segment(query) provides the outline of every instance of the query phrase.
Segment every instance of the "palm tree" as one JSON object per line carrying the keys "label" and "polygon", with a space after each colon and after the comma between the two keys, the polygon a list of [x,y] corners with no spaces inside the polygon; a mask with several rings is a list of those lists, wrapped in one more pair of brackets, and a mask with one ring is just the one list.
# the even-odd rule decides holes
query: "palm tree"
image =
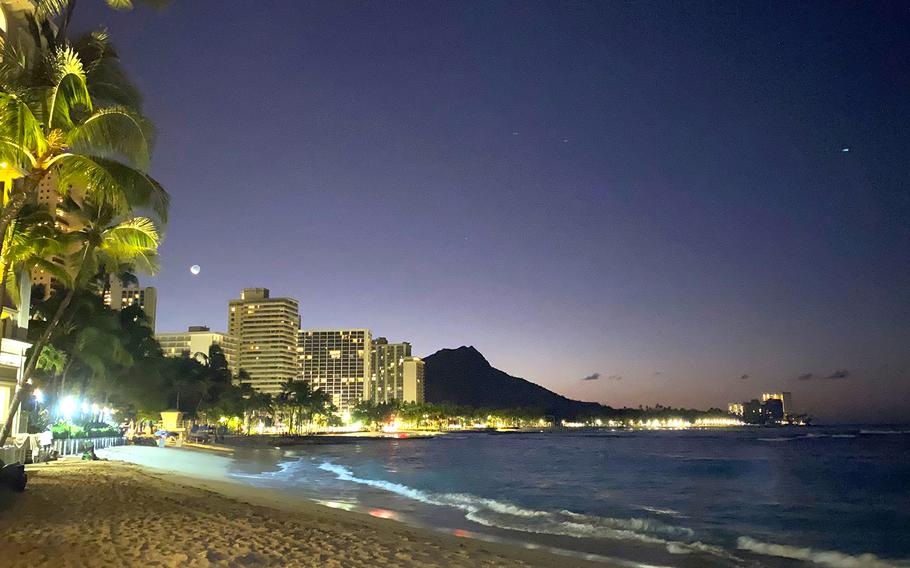
{"label": "palm tree", "polygon": [[[84,188],[88,196],[101,197],[105,203],[121,212],[135,208],[150,208],[163,221],[167,216],[168,195],[147,173],[151,140],[151,127],[141,115],[126,106],[95,107],[89,89],[86,69],[73,47],[63,47],[55,50],[49,59],[48,78],[34,86],[26,80],[10,80],[11,72],[0,73],[0,167],[14,168],[19,175],[13,182],[0,215],[0,235],[5,235],[8,227],[18,216],[24,204],[35,194],[40,183],[49,176],[54,176],[58,193],[64,197],[72,186]],[[22,68],[22,76],[35,73],[26,61]]]}
{"label": "palm tree", "polygon": [[67,266],[70,270],[66,293],[40,337],[36,340],[22,376],[21,382],[10,408],[10,412],[0,438],[0,447],[4,443],[10,432],[15,409],[19,406],[28,389],[23,387],[28,384],[40,356],[77,290],[85,286],[92,276],[103,266],[110,268],[129,263],[141,270],[152,273],[157,269],[157,249],[161,239],[154,224],[149,218],[124,216],[115,208],[105,203],[100,204],[87,198],[80,207],[73,208],[69,213],[72,217],[74,226],[82,227],[65,235],[65,239],[77,247],[69,255]]}

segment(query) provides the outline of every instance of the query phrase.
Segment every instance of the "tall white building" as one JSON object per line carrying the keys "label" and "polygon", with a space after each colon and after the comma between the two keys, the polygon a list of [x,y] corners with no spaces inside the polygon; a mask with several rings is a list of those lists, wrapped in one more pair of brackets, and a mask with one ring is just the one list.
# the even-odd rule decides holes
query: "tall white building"
{"label": "tall white building", "polygon": [[300,331],[298,346],[300,379],[309,382],[314,389],[322,389],[330,395],[335,406],[342,412],[351,410],[357,403],[369,399],[371,371],[370,372],[371,332],[367,329],[315,329]]}
{"label": "tall white building", "polygon": [[190,326],[186,332],[169,332],[156,334],[156,338],[159,342],[165,356],[172,357],[193,357],[198,353],[202,353],[207,356],[212,345],[218,345],[223,351],[229,367],[232,373],[236,372],[235,363],[235,341],[231,336],[220,332],[212,332],[207,326]]}
{"label": "tall white building", "polygon": [[245,371],[250,375],[249,385],[261,392],[278,395],[287,381],[299,378],[299,368],[297,348],[300,321],[298,300],[290,298],[272,298],[267,288],[247,288],[242,291],[240,299],[229,300],[228,333],[235,341],[235,364],[237,372]]}

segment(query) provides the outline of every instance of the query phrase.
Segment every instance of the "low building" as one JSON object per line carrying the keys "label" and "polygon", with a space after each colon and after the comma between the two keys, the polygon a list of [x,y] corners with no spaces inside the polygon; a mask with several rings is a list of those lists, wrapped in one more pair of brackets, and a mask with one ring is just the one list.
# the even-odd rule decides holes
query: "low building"
{"label": "low building", "polygon": [[159,333],[155,336],[161,346],[164,355],[170,357],[194,357],[198,352],[207,356],[212,345],[218,345],[223,351],[229,367],[232,373],[236,372],[235,365],[235,343],[233,338],[227,334],[219,332],[212,332],[207,326],[190,326],[186,332],[173,332]]}
{"label": "low building", "polygon": [[[26,342],[28,323],[28,308],[20,312],[16,305],[5,295],[2,299],[2,310],[0,314],[0,333],[3,339],[0,348],[0,430],[4,426],[10,413],[15,412],[11,433],[12,438],[20,438],[27,430],[27,425],[23,415],[18,408],[12,408],[12,404],[18,385],[22,378],[26,363],[26,353],[32,344]],[[23,460],[24,456],[14,446],[0,449],[0,458],[7,464]],[[20,286],[21,294],[19,304],[28,306],[30,289],[26,274],[24,284]]]}

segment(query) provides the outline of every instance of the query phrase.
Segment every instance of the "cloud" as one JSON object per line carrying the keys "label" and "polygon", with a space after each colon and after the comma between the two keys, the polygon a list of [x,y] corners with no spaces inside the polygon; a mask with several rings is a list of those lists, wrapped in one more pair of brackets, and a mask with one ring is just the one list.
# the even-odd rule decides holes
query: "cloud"
{"label": "cloud", "polygon": [[742,374],[740,378],[742,380],[746,380],[750,378],[750,375],[748,374]]}
{"label": "cloud", "polygon": [[581,380],[584,381],[591,381],[598,380],[601,378],[601,374],[597,372],[582,378]]}
{"label": "cloud", "polygon": [[848,378],[850,375],[850,371],[843,369],[839,369],[828,375],[819,375],[812,373],[805,373],[798,376],[796,378],[801,381],[805,381],[817,379],[826,380],[836,380]]}
{"label": "cloud", "polygon": [[624,378],[620,375],[611,375],[607,377],[608,380],[615,381],[620,381]]}

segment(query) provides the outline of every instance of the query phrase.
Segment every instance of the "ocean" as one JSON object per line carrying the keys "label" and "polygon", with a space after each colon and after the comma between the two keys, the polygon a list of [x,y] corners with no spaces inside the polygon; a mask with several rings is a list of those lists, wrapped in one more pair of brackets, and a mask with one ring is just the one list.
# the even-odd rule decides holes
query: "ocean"
{"label": "ocean", "polygon": [[112,448],[107,456],[175,470],[211,471],[235,482],[287,492],[329,505],[466,537],[506,541],[533,548],[544,547],[573,558],[602,560],[625,566],[754,567],[822,566],[836,568],[882,568],[910,566],[910,428],[886,428],[877,426],[661,431],[576,431],[529,433],[455,433],[431,439],[376,440],[344,445],[311,445],[280,449],[238,449],[232,457],[210,456],[211,468],[200,467],[198,452],[172,450],[187,455],[187,466],[177,459],[160,460],[162,450],[145,447],[136,459],[132,448]]}

